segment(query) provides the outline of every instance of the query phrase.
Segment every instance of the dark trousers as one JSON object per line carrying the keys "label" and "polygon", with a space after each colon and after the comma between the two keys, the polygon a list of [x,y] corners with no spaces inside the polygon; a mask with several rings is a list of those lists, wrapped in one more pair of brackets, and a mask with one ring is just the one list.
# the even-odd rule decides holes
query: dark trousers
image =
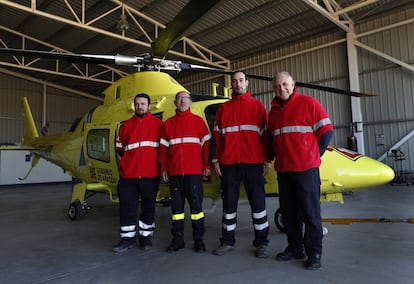
{"label": "dark trousers", "polygon": [[202,181],[202,175],[185,175],[181,176],[171,176],[170,179],[171,204],[172,214],[172,225],[171,232],[173,236],[173,241],[177,243],[184,243],[184,224],[185,220],[184,211],[185,201],[187,198],[191,212],[191,218],[193,233],[193,240],[203,240],[203,236],[205,232],[204,215],[202,207],[203,196]]}
{"label": "dark trousers", "polygon": [[255,237],[252,243],[255,247],[268,244],[268,238],[269,226],[267,218],[265,200],[265,192],[264,188],[265,180],[262,175],[263,169],[263,164],[237,164],[233,165],[221,165],[222,178],[223,216],[222,236],[220,240],[222,244],[235,245],[235,233],[237,221],[237,209],[240,192],[240,188],[241,182],[243,182],[251,209]]}
{"label": "dark trousers", "polygon": [[[318,168],[314,168],[303,172],[278,172],[279,200],[283,223],[287,233],[288,244],[296,248],[304,245],[306,254],[310,255],[322,253],[322,239],[323,235],[321,218],[320,195],[320,177]],[[303,235],[303,225],[304,224],[305,231]]]}
{"label": "dark trousers", "polygon": [[[139,200],[141,200],[141,213],[139,219],[139,232],[141,237],[151,237],[155,226],[154,222],[156,198],[159,184],[159,177],[153,178],[129,179],[120,178],[118,184],[119,210],[120,214],[121,236],[129,231],[133,234],[132,229],[135,233],[135,228],[137,221],[137,212],[139,205]],[[125,231],[121,228],[133,228]]]}

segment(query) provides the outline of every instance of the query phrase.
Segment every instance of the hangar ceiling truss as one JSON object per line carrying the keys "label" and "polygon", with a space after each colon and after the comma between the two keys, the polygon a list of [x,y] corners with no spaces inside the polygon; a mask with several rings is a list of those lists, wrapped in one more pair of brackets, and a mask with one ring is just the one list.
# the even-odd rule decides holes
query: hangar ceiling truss
{"label": "hangar ceiling truss", "polygon": [[350,5],[346,7],[343,7],[334,0],[324,0],[320,1],[314,0],[301,0],[305,3],[314,9],[329,20],[335,24],[340,28],[346,32],[350,32],[353,24],[353,20],[349,17],[347,13],[379,1],[380,0],[369,0],[361,1],[357,3]]}
{"label": "hangar ceiling truss", "polygon": [[[7,5],[22,12],[32,15],[45,18],[63,25],[67,25],[104,36],[119,40],[127,44],[139,45],[150,52],[151,44],[165,27],[165,25],[149,17],[137,10],[125,4],[121,1],[111,0],[112,8],[101,9],[99,1],[92,5],[86,0],[70,2],[66,0],[62,1],[46,1],[34,0],[18,3],[5,0],[0,0],[0,4]],[[71,64],[62,68],[62,61],[57,60],[47,68],[35,66],[39,58],[28,60],[23,57],[14,56],[14,62],[0,62],[1,65],[9,66],[28,70],[81,79],[86,79],[102,83],[111,83],[128,73],[102,64],[98,69],[87,64]],[[169,51],[169,55],[180,59],[192,61],[223,69],[229,69],[230,61],[222,56],[184,36],[177,44],[179,47]],[[26,34],[20,33],[0,25],[0,29],[12,34],[21,38],[21,46],[13,46],[12,48],[28,49],[28,42],[34,42],[45,51],[49,51],[67,53],[71,52]],[[115,13],[117,18],[122,14],[128,15],[129,29],[116,32],[105,28],[110,16],[112,21]],[[51,9],[47,3],[60,2],[59,9]],[[9,47],[4,41],[0,39],[0,46]]]}
{"label": "hangar ceiling truss", "polygon": [[[67,77],[75,79],[82,79],[102,83],[110,84],[127,74],[127,73],[119,69],[102,64],[98,66],[89,64],[65,63],[58,59],[53,60],[53,64],[43,65],[38,65],[40,58],[27,58],[23,56],[19,56],[13,56],[13,60],[8,62],[4,61],[0,61],[0,65],[6,66],[38,72]],[[64,53],[70,53],[70,52],[61,48],[37,39],[25,34],[14,31],[4,26],[0,25],[0,30],[2,30],[20,38],[21,46],[16,48],[23,49],[32,43],[38,44],[42,50],[46,50],[51,52]],[[4,47],[8,47],[6,43],[0,38],[0,46]]]}

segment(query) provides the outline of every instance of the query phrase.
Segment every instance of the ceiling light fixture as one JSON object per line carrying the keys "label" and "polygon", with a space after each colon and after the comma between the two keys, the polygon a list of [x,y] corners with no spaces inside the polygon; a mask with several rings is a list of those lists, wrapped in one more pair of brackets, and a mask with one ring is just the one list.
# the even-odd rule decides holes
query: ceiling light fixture
{"label": "ceiling light fixture", "polygon": [[123,3],[122,4],[122,14],[120,15],[120,19],[117,24],[117,30],[121,32],[124,32],[129,29],[129,24],[127,20],[127,18],[125,14],[125,9]]}

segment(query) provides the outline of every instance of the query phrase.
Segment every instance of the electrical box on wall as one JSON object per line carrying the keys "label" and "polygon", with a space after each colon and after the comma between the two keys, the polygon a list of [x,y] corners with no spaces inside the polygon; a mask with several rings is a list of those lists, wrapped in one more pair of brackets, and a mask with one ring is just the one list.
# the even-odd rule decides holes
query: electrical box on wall
{"label": "electrical box on wall", "polygon": [[376,145],[381,146],[381,145],[385,145],[385,138],[384,134],[378,134],[380,135],[376,135]]}
{"label": "electrical box on wall", "polygon": [[72,177],[63,171],[63,169],[43,159],[40,159],[37,165],[33,169],[26,179],[22,180],[18,179],[26,176],[31,167],[32,157],[30,152],[26,150],[0,150],[0,185],[24,184],[35,183],[62,182],[67,181],[71,181]]}

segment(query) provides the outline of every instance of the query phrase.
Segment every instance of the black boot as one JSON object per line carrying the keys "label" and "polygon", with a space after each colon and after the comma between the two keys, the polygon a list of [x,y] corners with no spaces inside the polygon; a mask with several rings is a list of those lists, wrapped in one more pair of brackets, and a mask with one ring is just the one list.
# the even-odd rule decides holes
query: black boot
{"label": "black boot", "polygon": [[136,240],[137,239],[133,238],[124,237],[120,239],[122,240],[117,245],[113,247],[113,251],[116,252],[124,252],[134,247],[135,245]]}
{"label": "black boot", "polygon": [[206,252],[206,248],[204,243],[203,240],[195,240],[194,247],[195,252],[203,253]]}
{"label": "black boot", "polygon": [[139,245],[141,250],[147,251],[153,248],[152,247],[151,237],[141,237],[140,235],[139,240]]}
{"label": "black boot", "polygon": [[276,259],[282,261],[287,261],[293,259],[303,259],[306,257],[303,246],[298,247],[294,247],[290,245],[288,245],[284,251],[277,254]]}
{"label": "black boot", "polygon": [[166,251],[170,253],[173,252],[175,252],[185,247],[185,245],[184,241],[181,241],[173,240],[169,246],[168,247]]}
{"label": "black boot", "polygon": [[315,270],[321,268],[321,254],[314,254],[309,256],[306,264],[306,268],[309,270]]}

